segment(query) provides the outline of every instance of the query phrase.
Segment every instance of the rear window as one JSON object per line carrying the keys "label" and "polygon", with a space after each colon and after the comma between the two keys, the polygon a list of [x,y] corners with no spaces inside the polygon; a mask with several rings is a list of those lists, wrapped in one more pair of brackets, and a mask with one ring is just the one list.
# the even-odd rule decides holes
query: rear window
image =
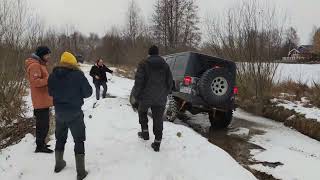
{"label": "rear window", "polygon": [[186,56],[177,56],[175,60],[175,62],[173,70],[173,76],[184,76],[185,74],[187,63],[188,62],[186,58]]}

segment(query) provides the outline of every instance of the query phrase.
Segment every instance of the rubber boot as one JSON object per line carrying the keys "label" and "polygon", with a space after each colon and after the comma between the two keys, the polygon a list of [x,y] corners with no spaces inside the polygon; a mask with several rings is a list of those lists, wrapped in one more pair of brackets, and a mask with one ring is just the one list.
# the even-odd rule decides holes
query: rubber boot
{"label": "rubber boot", "polygon": [[76,154],[75,156],[76,162],[77,178],[77,180],[83,180],[88,174],[88,173],[85,169],[85,155],[83,154]]}
{"label": "rubber boot", "polygon": [[138,137],[142,139],[147,141],[148,140],[150,139],[149,135],[149,131],[147,130],[143,130],[140,132],[138,132]]}
{"label": "rubber boot", "polygon": [[44,147],[37,147],[35,151],[35,153],[46,153],[50,154],[54,152],[54,151],[50,149],[46,146],[42,146]]}
{"label": "rubber boot", "polygon": [[54,172],[57,173],[61,172],[66,166],[66,161],[64,160],[63,159],[64,152],[59,151],[55,151],[55,157],[56,163],[55,165]]}
{"label": "rubber boot", "polygon": [[159,152],[160,150],[161,141],[159,141],[155,140],[151,145],[151,146],[154,150],[155,152]]}

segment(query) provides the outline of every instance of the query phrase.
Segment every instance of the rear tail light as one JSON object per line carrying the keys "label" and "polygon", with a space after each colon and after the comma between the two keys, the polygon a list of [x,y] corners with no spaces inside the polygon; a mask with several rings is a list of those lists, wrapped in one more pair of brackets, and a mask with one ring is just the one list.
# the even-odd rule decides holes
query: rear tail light
{"label": "rear tail light", "polygon": [[233,92],[234,95],[237,95],[239,91],[238,88],[239,87],[234,87]]}
{"label": "rear tail light", "polygon": [[183,81],[185,86],[188,86],[192,84],[192,77],[188,76],[187,75],[184,79],[184,81]]}

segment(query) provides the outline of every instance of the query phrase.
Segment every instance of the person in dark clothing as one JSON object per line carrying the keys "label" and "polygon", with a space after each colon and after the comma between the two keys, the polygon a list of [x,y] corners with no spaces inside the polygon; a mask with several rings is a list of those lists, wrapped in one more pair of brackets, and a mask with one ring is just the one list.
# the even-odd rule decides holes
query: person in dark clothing
{"label": "person in dark clothing", "polygon": [[107,78],[106,73],[109,72],[107,73],[113,74],[113,71],[108,68],[103,64],[103,60],[101,59],[99,59],[94,66],[93,65],[90,71],[90,75],[93,79],[93,82],[95,86],[96,90],[96,99],[99,100],[100,98],[100,88],[102,85],[103,89],[103,93],[102,96],[104,98],[106,98],[107,88]]}
{"label": "person in dark clothing", "polygon": [[49,48],[45,46],[41,46],[37,48],[35,53],[31,55],[32,56],[25,61],[26,72],[27,78],[30,84],[32,102],[34,109],[34,115],[36,118],[36,144],[37,146],[35,152],[38,153],[52,153],[54,152],[50,149],[48,144],[47,146],[45,140],[49,130],[49,113],[50,109],[49,109],[52,105],[52,97],[49,97],[47,83],[48,85],[48,78],[49,74],[46,66],[50,58],[50,54],[51,52]]}
{"label": "person in dark clothing", "polygon": [[49,77],[48,83],[49,93],[53,98],[53,103],[55,107],[56,119],[56,129],[55,133],[56,139],[55,155],[56,163],[54,171],[57,173],[61,171],[66,166],[66,162],[63,160],[64,150],[68,135],[68,129],[70,129],[72,135],[75,143],[74,149],[76,162],[77,178],[79,180],[84,179],[88,173],[85,169],[85,151],[84,142],[86,139],[84,116],[83,112],[81,108],[84,103],[83,99],[92,96],[92,88],[83,73],[78,67],[76,58],[71,53],[65,52],[62,56],[59,66],[55,67],[52,74]]}
{"label": "person in dark clothing", "polygon": [[145,60],[141,62],[138,66],[135,78],[135,82],[134,86],[132,90],[130,101],[133,107],[138,107],[139,121],[141,128],[141,132],[137,132],[139,137],[145,140],[149,140],[148,117],[147,118],[148,109],[151,108],[153,121],[153,131],[155,136],[155,140],[152,144],[153,151],[159,151],[162,138],[163,126],[163,116],[168,94],[172,91],[173,80],[171,71],[168,65],[163,58],[159,56],[159,52],[158,47],[152,46],[149,50],[149,57]]}

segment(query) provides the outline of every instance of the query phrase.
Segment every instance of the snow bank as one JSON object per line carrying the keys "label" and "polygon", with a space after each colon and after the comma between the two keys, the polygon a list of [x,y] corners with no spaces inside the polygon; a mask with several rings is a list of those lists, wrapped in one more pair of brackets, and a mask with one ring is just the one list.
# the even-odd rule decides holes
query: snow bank
{"label": "snow bank", "polygon": [[[109,84],[109,91],[111,95],[117,96],[117,98],[109,98],[99,102],[97,108],[92,109],[92,105],[94,101],[94,96],[85,101],[84,111],[87,130],[86,152],[87,166],[90,173],[87,179],[92,180],[102,179],[125,180],[209,180],[215,179],[222,180],[245,180],[256,179],[253,175],[241,166],[229,155],[221,149],[211,144],[205,139],[187,127],[166,122],[164,125],[164,138],[160,153],[153,152],[150,146],[151,141],[145,142],[137,138],[137,134],[139,127],[137,115],[128,104],[128,96],[134,81],[117,77],[113,77]],[[65,159],[67,162],[67,168],[58,174],[53,174],[54,160],[54,155],[38,154],[32,153],[35,147],[34,142],[34,137],[28,135],[18,144],[10,147],[2,151],[0,155],[0,174],[1,180],[16,180],[20,179],[29,180],[52,180],[56,179],[63,180],[75,179],[75,166],[73,154],[73,144],[70,137],[66,146]],[[183,135],[180,137],[176,136],[179,131]],[[87,72],[89,67],[83,67],[84,71]],[[54,146],[54,140],[49,143]],[[90,120],[89,115],[93,115]],[[149,125],[151,130],[152,124]]]}
{"label": "snow bank", "polygon": [[283,107],[290,110],[293,110],[298,113],[305,115],[306,118],[309,119],[314,119],[320,122],[320,109],[316,107],[304,107],[304,103],[305,104],[303,101],[299,101],[293,102],[286,100],[273,99],[272,102],[277,103],[277,106]]}
{"label": "snow bank", "polygon": [[246,113],[241,110],[237,110],[234,115],[237,118],[245,119],[259,124],[256,128],[265,132],[265,134],[257,135],[253,136],[249,141],[260,146],[265,150],[252,150],[251,152],[254,160],[264,162],[280,163],[284,164],[276,167],[271,167],[260,164],[250,166],[250,167],[259,171],[271,174],[276,178],[286,180],[313,180],[320,179],[319,166],[320,168],[320,142],[319,142],[291,129],[286,127],[281,123],[276,122],[269,119],[263,118]]}

